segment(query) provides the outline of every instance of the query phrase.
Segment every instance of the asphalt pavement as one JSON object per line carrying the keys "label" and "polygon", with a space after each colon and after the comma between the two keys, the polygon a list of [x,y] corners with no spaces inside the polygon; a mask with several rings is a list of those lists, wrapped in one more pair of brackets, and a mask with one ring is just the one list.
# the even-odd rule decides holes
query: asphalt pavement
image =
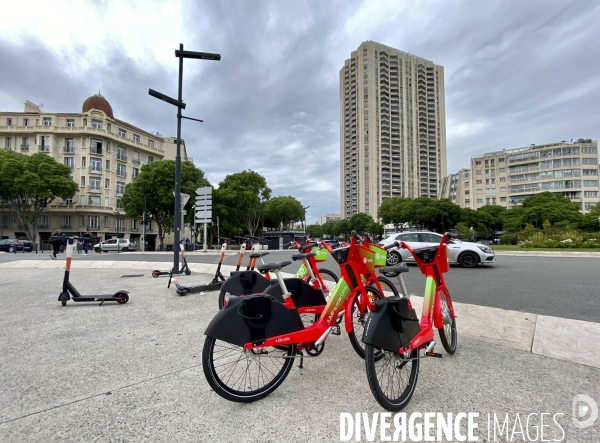
{"label": "asphalt pavement", "polygon": [[[305,359],[303,370],[295,366],[279,389],[264,399],[250,404],[231,403],[213,393],[205,379],[201,364],[204,330],[217,311],[217,292],[181,297],[166,287],[166,278],[153,279],[149,274],[155,263],[136,261],[95,260],[75,258],[70,281],[84,294],[111,293],[123,288],[130,290],[131,300],[125,305],[68,302],[63,308],[57,300],[64,274],[60,262],[49,260],[0,263],[0,298],[3,306],[0,324],[0,343],[2,392],[0,396],[0,442],[98,441],[207,442],[275,442],[340,441],[340,415],[344,413],[369,417],[386,412],[374,401],[365,376],[364,362],[355,355],[345,334],[329,337],[322,356]],[[600,419],[585,429],[577,426],[594,412],[573,401],[579,394],[600,403],[600,364],[565,361],[565,344],[558,343],[561,355],[551,356],[553,340],[564,340],[581,359],[598,352],[596,324],[457,303],[459,340],[456,355],[422,360],[416,392],[404,412],[409,416],[414,413],[478,413],[474,435],[481,441],[539,441],[600,442]],[[202,282],[210,280],[209,266],[193,265],[194,273],[186,279]],[[495,428],[494,413],[500,424],[508,420],[502,431]],[[364,427],[360,428],[360,441],[368,441]],[[577,336],[585,335],[588,327],[585,343],[577,342]],[[552,335],[557,330],[563,335],[557,339]],[[375,441],[381,441],[378,427]]]}

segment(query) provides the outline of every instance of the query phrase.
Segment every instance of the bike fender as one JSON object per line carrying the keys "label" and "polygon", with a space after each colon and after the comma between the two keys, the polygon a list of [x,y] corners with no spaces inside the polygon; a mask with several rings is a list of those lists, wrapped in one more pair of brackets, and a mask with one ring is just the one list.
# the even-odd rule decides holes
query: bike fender
{"label": "bike fender", "polygon": [[[205,335],[229,343],[239,346],[243,346],[248,343],[252,342],[258,329],[263,334],[265,339],[298,331],[303,329],[304,327],[296,308],[288,308],[272,297],[268,296],[257,296],[255,297],[237,297],[230,299],[229,303],[221,310],[216,315],[205,330]],[[270,310],[266,324],[259,328],[252,326],[252,321],[249,321],[241,315],[244,309],[244,304],[255,298],[264,298],[270,301]]]}
{"label": "bike fender", "polygon": [[439,297],[436,297],[435,300],[434,304],[433,317],[433,324],[436,329],[441,329],[443,326],[443,319],[441,313],[441,305]]}

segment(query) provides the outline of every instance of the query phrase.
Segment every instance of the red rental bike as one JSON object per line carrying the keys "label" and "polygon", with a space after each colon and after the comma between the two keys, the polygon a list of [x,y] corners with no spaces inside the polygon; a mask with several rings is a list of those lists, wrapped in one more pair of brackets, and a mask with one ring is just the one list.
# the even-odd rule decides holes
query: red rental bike
{"label": "red rental bike", "polygon": [[253,402],[270,394],[284,381],[292,367],[295,358],[303,359],[303,350],[310,356],[319,356],[322,352],[325,341],[330,333],[340,335],[340,326],[335,324],[340,312],[345,310],[348,318],[352,303],[360,293],[360,302],[372,307],[371,299],[380,299],[384,297],[376,287],[364,285],[361,276],[374,271],[375,252],[357,242],[357,236],[354,232],[349,246],[336,249],[330,252],[340,266],[341,276],[316,322],[308,327],[303,324],[297,309],[290,300],[291,296],[279,271],[290,262],[260,264],[257,269],[275,272],[283,293],[284,303],[269,295],[255,295],[248,297],[233,297],[225,307],[217,313],[205,331],[206,338],[203,349],[202,364],[205,377],[214,391],[225,399],[238,402]]}
{"label": "red rental bike", "polygon": [[[372,302],[375,307],[368,313],[362,340],[366,347],[365,365],[368,382],[373,395],[381,406],[390,411],[399,411],[407,405],[413,394],[417,383],[420,359],[424,357],[443,357],[433,352],[435,345],[433,328],[438,329],[440,340],[447,353],[451,355],[455,353],[457,346],[457,334],[455,313],[443,276],[449,269],[447,242],[456,237],[446,232],[437,246],[413,249],[406,242],[401,242],[400,246],[409,250],[413,256],[420,270],[426,277],[422,314],[419,322],[408,295],[404,297],[392,297]],[[395,272],[394,265],[387,270]]]}

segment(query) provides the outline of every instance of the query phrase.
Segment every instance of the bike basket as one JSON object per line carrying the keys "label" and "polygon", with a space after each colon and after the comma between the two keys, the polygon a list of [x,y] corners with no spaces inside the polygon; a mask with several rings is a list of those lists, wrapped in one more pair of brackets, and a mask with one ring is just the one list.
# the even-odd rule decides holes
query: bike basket
{"label": "bike basket", "polygon": [[315,252],[318,254],[314,256],[315,261],[318,262],[323,262],[327,260],[328,256],[328,252],[326,248],[313,247],[311,251],[311,252]]}
{"label": "bike basket", "polygon": [[331,251],[331,254],[334,259],[340,264],[342,264],[346,262],[348,258],[350,247],[348,246],[349,247],[344,247],[335,249]]}
{"label": "bike basket", "polygon": [[438,251],[438,246],[431,247],[427,247],[415,249],[413,251],[414,255],[424,263],[429,264],[434,261]]}
{"label": "bike basket", "polygon": [[373,263],[375,268],[386,266],[386,262],[387,252],[386,250],[376,245],[372,244],[368,247],[374,254]]}

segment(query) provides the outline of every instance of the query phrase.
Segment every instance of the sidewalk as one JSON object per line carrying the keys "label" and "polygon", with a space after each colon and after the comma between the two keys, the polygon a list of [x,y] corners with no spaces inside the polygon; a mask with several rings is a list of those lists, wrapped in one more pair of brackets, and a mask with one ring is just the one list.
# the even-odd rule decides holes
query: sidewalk
{"label": "sidewalk", "polygon": [[[382,411],[369,390],[363,363],[354,353],[345,334],[328,338],[323,356],[304,359],[304,370],[295,365],[282,386],[267,398],[249,405],[227,402],[210,390],[201,366],[203,331],[217,311],[217,292],[181,297],[167,287],[167,277],[151,278],[151,269],[168,269],[170,262],[73,261],[71,280],[82,294],[109,293],[128,288],[131,299],[126,305],[70,302],[63,308],[57,300],[63,278],[63,262],[24,260],[0,264],[0,297],[4,303],[0,332],[2,394],[0,398],[0,442],[97,441],[140,441],[275,442],[340,441],[340,412],[373,414]],[[572,401],[576,394],[587,394],[600,403],[600,350],[597,339],[600,324],[575,321],[457,303],[458,352],[449,358],[439,343],[437,349],[445,358],[422,360],[416,392],[404,412],[480,412],[477,434],[480,442],[488,438],[486,414],[509,415],[511,431],[517,413],[524,424],[529,414],[556,413],[565,435],[555,426],[546,429],[545,439],[574,442],[600,442],[600,423],[585,429],[577,429],[571,421]],[[184,284],[208,283],[217,265],[192,264],[192,276],[178,276]],[[223,266],[225,276],[231,268]]]}

